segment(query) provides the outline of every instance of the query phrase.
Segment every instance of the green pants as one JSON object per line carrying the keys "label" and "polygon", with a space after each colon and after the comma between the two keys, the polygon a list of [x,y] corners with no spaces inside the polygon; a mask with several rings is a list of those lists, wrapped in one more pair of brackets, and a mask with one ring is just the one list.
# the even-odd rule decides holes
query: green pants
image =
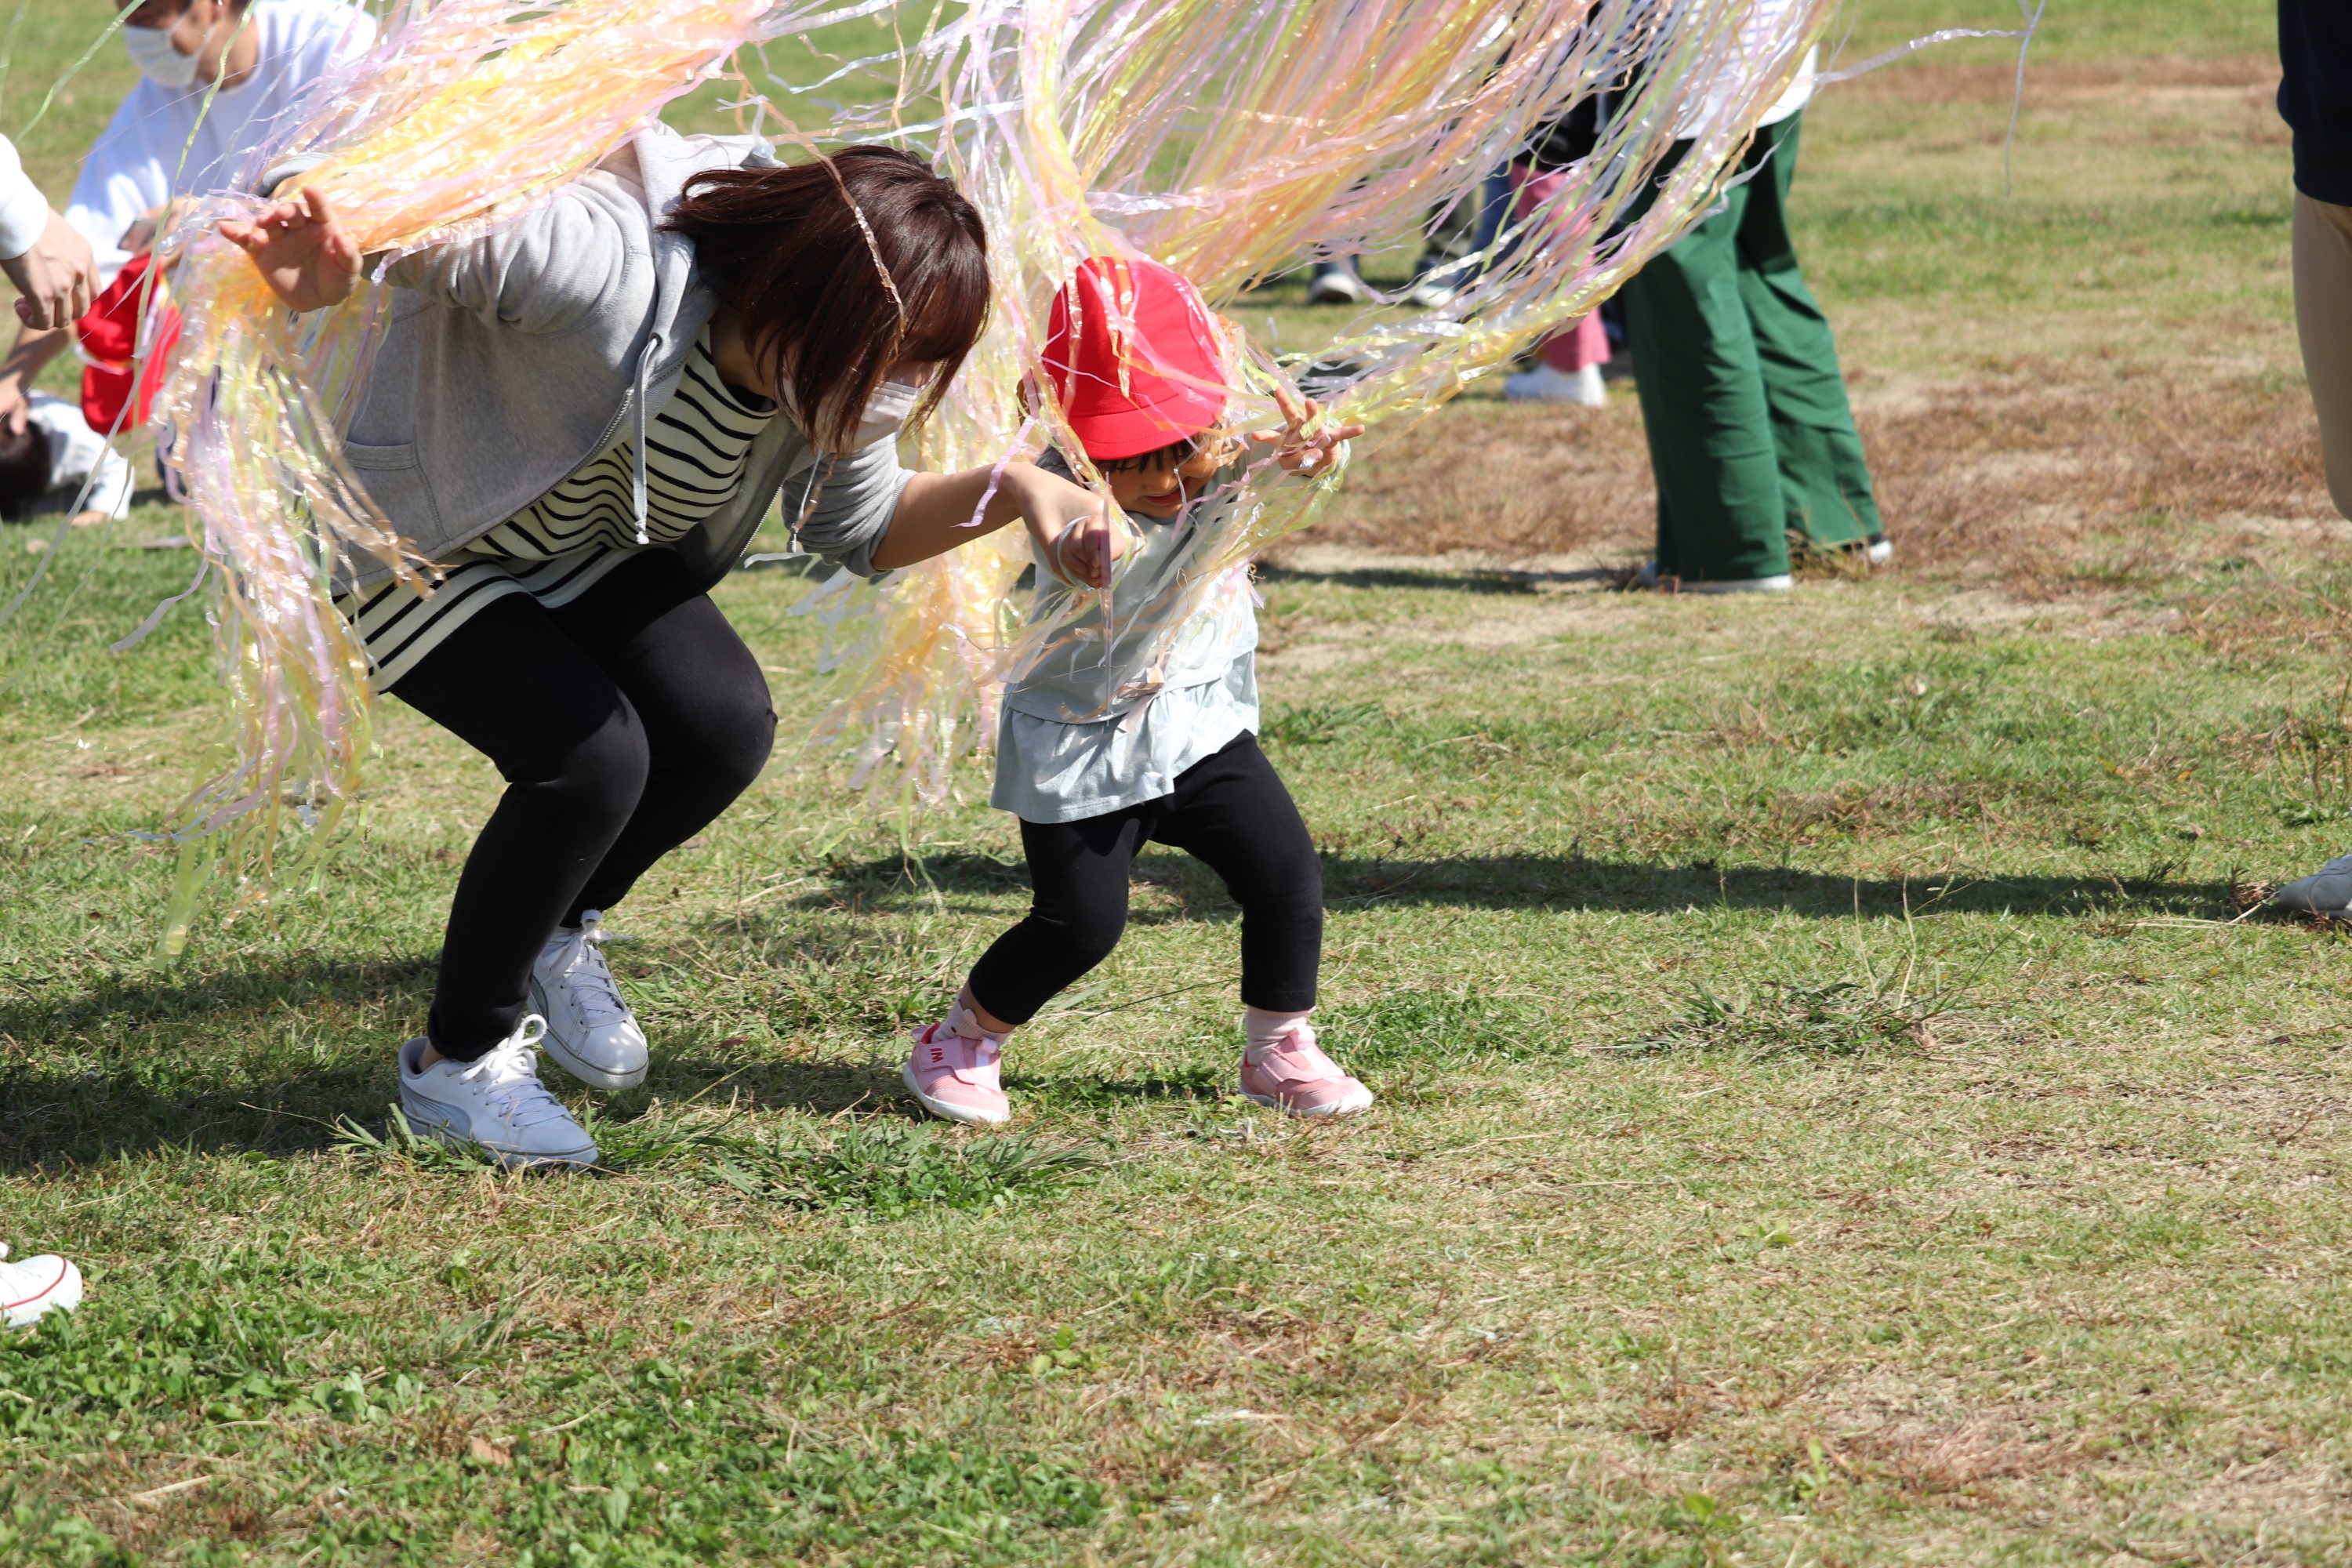
{"label": "green pants", "polygon": [[1799,144],[1801,114],[1759,131],[1741,167],[1754,176],[1727,191],[1718,209],[1647,266],[1622,291],[1658,496],[1657,565],[1661,576],[1723,582],[1772,576],[1789,572],[1790,536],[1826,550],[1880,536],[1882,525],[1828,322],[1800,276],[1785,209]]}

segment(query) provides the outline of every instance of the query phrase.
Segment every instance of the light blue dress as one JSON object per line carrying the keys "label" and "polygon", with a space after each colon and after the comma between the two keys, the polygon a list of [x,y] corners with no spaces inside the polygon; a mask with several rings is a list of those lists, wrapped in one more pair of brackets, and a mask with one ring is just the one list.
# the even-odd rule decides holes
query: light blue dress
{"label": "light blue dress", "polygon": [[[1142,539],[1141,548],[1123,564],[1110,597],[1116,637],[1106,641],[1099,596],[1075,615],[1045,655],[1007,687],[1003,698],[992,804],[1034,824],[1059,824],[1108,814],[1172,794],[1180,774],[1258,725],[1260,708],[1255,667],[1256,596],[1243,564],[1223,572],[1160,659],[1139,676],[1133,671],[1172,605],[1196,575],[1186,569],[1216,530],[1230,486],[1223,485],[1174,520],[1128,514]],[[1071,595],[1038,557],[1036,622]]]}

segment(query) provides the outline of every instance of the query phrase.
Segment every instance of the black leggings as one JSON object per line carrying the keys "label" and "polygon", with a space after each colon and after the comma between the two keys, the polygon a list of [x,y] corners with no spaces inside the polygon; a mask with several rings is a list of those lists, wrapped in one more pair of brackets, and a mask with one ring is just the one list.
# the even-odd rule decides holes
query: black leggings
{"label": "black leggings", "polygon": [[559,924],[577,924],[583,910],[611,908],[655,861],[704,827],[756,779],[772,748],[776,716],[756,659],[672,552],[655,550],[630,559],[573,603],[551,611],[528,596],[510,594],[477,613],[391,689],[393,693],[488,756],[509,785],[467,858],[452,903],[427,1030],[436,1050],[454,1059],[474,1060],[512,1033],[525,1011],[532,962]]}
{"label": "black leggings", "polygon": [[1051,998],[1110,955],[1121,935],[1128,912],[1130,867],[1144,843],[1158,842],[1185,850],[1212,867],[1242,907],[1242,1000],[1267,1011],[1305,1011],[1315,1005],[1323,917],[1319,859],[1296,805],[1253,736],[1246,733],[1180,775],[1171,795],[1106,815],[1065,824],[1020,824],[1034,893],[1031,913],[991,946],[969,976],[972,995],[983,1010],[1009,1025],[1026,1023]]}

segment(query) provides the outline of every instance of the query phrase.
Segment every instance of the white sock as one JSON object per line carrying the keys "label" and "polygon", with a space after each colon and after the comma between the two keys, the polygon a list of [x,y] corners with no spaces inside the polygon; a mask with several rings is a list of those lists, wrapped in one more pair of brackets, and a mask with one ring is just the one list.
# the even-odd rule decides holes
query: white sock
{"label": "white sock", "polygon": [[1011,1032],[992,1033],[984,1028],[960,995],[951,1005],[945,1022],[950,1033],[963,1038],[988,1042],[1002,1049]]}
{"label": "white sock", "polygon": [[1277,1046],[1288,1037],[1291,1026],[1308,1017],[1310,1011],[1277,1012],[1245,1006],[1244,1026],[1248,1053],[1256,1055]]}

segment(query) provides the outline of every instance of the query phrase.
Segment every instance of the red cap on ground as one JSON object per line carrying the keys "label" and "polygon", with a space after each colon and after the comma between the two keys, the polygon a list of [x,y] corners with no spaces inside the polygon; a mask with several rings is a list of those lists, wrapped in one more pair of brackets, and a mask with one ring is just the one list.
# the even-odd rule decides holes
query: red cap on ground
{"label": "red cap on ground", "polygon": [[[1043,364],[1047,378],[1075,435],[1091,459],[1114,460],[1141,455],[1213,428],[1223,417],[1226,398],[1223,353],[1215,323],[1197,290],[1174,270],[1149,259],[1097,256],[1085,259],[1052,302]],[[1071,317],[1074,298],[1078,320],[1073,333]]]}

